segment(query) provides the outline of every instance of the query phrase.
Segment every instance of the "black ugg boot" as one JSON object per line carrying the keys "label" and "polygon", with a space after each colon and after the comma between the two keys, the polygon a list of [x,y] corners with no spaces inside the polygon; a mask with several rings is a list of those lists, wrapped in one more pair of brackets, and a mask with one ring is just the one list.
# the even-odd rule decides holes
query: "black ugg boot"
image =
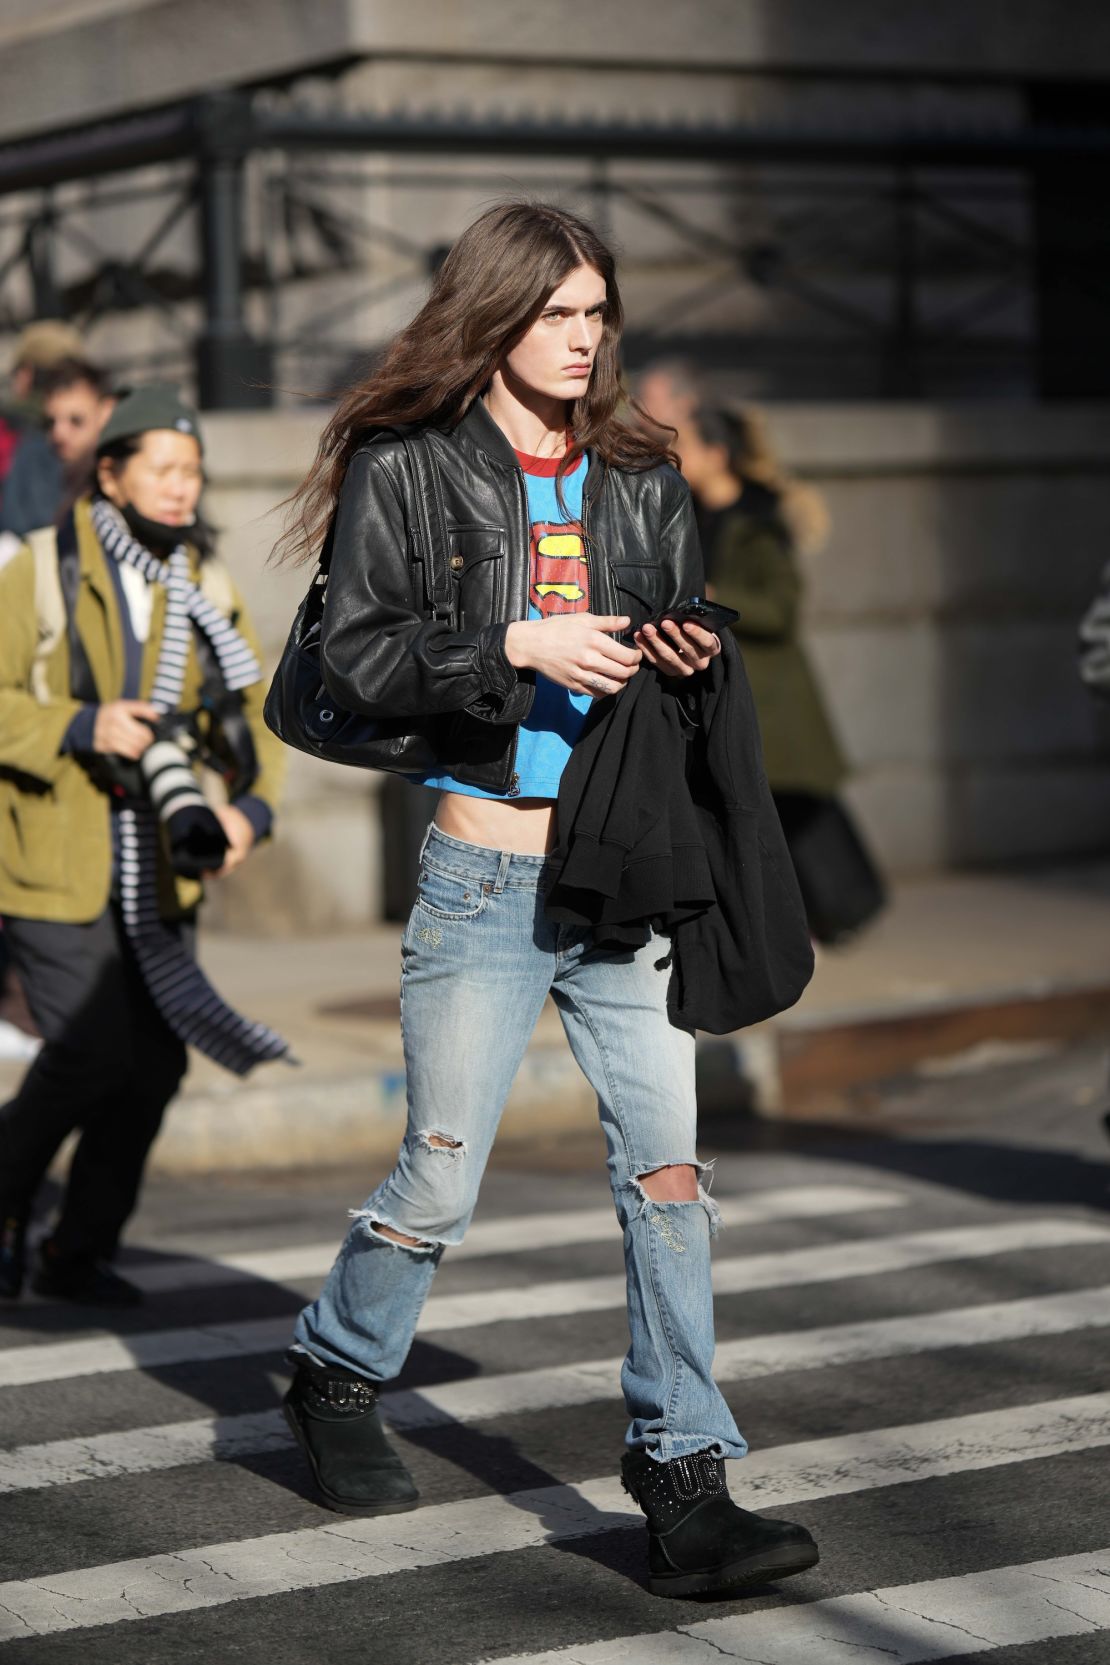
{"label": "black ugg boot", "polygon": [[650,1590],[659,1596],[688,1598],[775,1581],[803,1571],[819,1562],[818,1546],[804,1527],[743,1511],[729,1498],[723,1461],[704,1452],[659,1463],[641,1449],[629,1449],[622,1460],[622,1484],[648,1517]]}
{"label": "black ugg boot", "polygon": [[407,1511],[416,1506],[419,1495],[410,1474],[387,1440],[377,1408],[378,1386],[344,1368],[320,1366],[299,1353],[291,1355],[297,1373],[284,1399],[284,1415],[307,1459],[323,1501],[331,1508],[345,1514],[368,1515]]}

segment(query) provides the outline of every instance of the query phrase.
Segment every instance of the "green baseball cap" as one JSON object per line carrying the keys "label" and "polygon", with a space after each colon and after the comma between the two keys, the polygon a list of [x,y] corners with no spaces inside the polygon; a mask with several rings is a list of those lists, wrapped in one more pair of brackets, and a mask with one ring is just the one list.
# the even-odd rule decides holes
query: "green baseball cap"
{"label": "green baseball cap", "polygon": [[203,452],[203,441],[196,411],[183,400],[177,386],[172,383],[155,383],[120,389],[115,406],[97,441],[98,454],[122,440],[135,437],[151,430],[171,430],[194,437]]}

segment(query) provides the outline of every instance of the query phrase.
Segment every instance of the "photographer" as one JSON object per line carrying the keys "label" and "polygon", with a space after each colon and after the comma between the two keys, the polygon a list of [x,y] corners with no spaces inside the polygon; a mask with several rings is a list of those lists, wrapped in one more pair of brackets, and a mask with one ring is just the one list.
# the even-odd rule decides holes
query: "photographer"
{"label": "photographer", "polygon": [[[39,1294],[91,1304],[131,1305],[141,1297],[109,1264],[137,1196],[147,1153],[186,1068],[186,1042],[240,1074],[286,1051],[280,1036],[231,1012],[206,981],[192,957],[201,877],[229,874],[269,832],[281,767],[280,750],[261,722],[261,672],[254,636],[230,577],[210,552],[211,537],[196,512],[204,480],[198,420],[171,386],[150,385],[125,392],[98,439],[94,481],[56,527],[33,533],[0,569],[0,912],[7,941],[45,1043],[14,1098],[0,1110],[0,1294],[14,1299],[24,1283],[26,1227],[44,1174],[67,1133],[81,1129],[59,1218],[41,1250],[32,1285]],[[228,801],[212,810],[199,791],[195,768],[202,761],[222,773]]]}

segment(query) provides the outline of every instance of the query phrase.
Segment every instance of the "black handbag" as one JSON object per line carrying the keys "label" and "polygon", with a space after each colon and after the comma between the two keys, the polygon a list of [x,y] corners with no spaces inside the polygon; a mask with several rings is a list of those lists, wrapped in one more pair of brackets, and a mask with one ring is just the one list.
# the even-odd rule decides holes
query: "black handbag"
{"label": "black handbag", "polygon": [[[334,521],[311,585],[298,610],[265,701],[264,718],[269,728],[287,745],[321,759],[342,764],[406,774],[434,772],[440,762],[436,741],[442,718],[375,719],[341,709],[327,691],[320,668],[321,627],[334,531]],[[425,615],[431,618],[451,613],[451,594],[447,565],[447,539],[438,472],[431,446],[422,435],[401,433],[413,482],[417,524],[410,529],[412,560],[420,567]]]}
{"label": "black handbag", "polygon": [[830,946],[847,940],[869,923],[885,907],[886,893],[882,878],[848,811],[837,797],[800,794],[775,794],[790,856],[796,873],[812,935],[819,942]]}

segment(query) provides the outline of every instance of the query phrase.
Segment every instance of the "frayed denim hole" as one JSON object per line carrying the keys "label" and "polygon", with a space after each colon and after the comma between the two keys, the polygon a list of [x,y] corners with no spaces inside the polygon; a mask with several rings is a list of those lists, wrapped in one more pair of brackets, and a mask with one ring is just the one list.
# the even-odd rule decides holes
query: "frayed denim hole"
{"label": "frayed denim hole", "polygon": [[441,1130],[427,1129],[417,1133],[415,1137],[416,1148],[423,1152],[427,1152],[439,1157],[459,1160],[467,1154],[466,1141],[458,1140]]}
{"label": "frayed denim hole", "polygon": [[[639,1206],[633,1218],[639,1221],[649,1210],[664,1211],[679,1208],[702,1207],[707,1215],[710,1239],[716,1237],[721,1227],[721,1211],[702,1182],[704,1175],[712,1183],[714,1162],[704,1163],[696,1161],[664,1163],[642,1171],[642,1176],[630,1179],[624,1188],[639,1198]],[[641,1182],[668,1167],[691,1166],[696,1172],[698,1194],[696,1198],[672,1200],[652,1199]],[[686,1244],[678,1245],[678,1234],[672,1225],[663,1224],[655,1214],[653,1221],[663,1240],[676,1252],[686,1252]]]}
{"label": "frayed denim hole", "polygon": [[430,1255],[440,1255],[444,1246],[439,1243],[422,1239],[417,1243],[407,1243],[390,1236],[380,1228],[384,1226],[407,1237],[416,1236],[385,1216],[377,1209],[349,1210],[349,1217],[359,1225],[367,1237],[395,1249],[422,1259]]}

